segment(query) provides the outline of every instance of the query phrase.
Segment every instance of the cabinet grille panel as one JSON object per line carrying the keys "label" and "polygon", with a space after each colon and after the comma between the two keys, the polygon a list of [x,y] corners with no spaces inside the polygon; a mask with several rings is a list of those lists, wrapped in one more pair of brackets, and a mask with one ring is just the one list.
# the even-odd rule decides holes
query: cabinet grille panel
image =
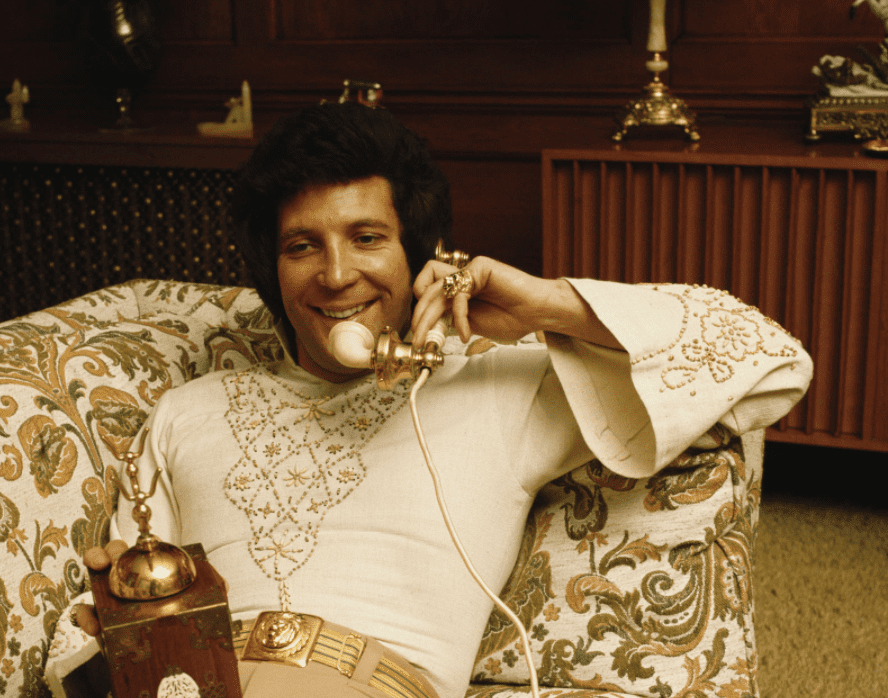
{"label": "cabinet grille panel", "polygon": [[79,295],[134,278],[172,279],[226,285],[244,285],[247,281],[243,262],[233,243],[233,226],[229,213],[234,171],[226,170],[86,166],[8,163],[0,165],[0,320],[10,319],[66,301]]}

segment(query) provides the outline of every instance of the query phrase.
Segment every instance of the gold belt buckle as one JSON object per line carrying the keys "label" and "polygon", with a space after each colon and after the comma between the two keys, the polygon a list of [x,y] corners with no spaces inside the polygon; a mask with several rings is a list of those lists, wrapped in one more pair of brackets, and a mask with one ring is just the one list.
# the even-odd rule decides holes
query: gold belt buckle
{"label": "gold belt buckle", "polygon": [[267,611],[259,615],[246,642],[242,656],[242,660],[259,661],[274,661],[304,668],[306,667],[323,625],[323,620],[316,616],[285,611]]}

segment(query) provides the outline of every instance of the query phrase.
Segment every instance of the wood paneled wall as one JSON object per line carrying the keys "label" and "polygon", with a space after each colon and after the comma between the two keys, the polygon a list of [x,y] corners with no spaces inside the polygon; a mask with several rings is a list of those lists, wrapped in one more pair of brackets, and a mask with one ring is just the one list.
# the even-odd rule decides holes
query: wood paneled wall
{"label": "wood paneled wall", "polygon": [[[145,0],[153,7],[163,46],[157,69],[148,82],[143,99],[156,106],[216,109],[244,77],[251,81],[258,110],[289,109],[305,100],[327,95],[345,77],[381,80],[393,103],[445,110],[484,106],[524,110],[607,109],[620,104],[644,83],[648,8],[646,0],[556,0],[521,4],[510,0],[451,0],[433,3],[398,0],[375,3],[344,0]],[[697,108],[720,113],[798,111],[817,84],[809,71],[823,53],[855,56],[857,43],[874,47],[884,32],[865,4],[852,21],[847,0],[672,0],[667,8],[670,69],[665,80],[697,104]],[[0,29],[0,85],[18,77],[32,86],[34,107],[92,99],[84,63],[85,15],[86,0],[33,0],[28,3],[8,3]]]}
{"label": "wood paneled wall", "polygon": [[[633,147],[633,132],[622,146],[611,146],[612,116],[646,84],[648,0],[551,0],[530,3],[511,0],[388,0],[374,3],[353,0],[151,0],[163,45],[156,67],[135,98],[133,113],[143,124],[155,127],[156,138],[106,141],[82,135],[114,122],[113,91],[97,84],[87,67],[84,9],[90,0],[34,0],[5,3],[0,24],[0,95],[16,77],[31,88],[31,101],[26,110],[34,128],[29,141],[0,140],[0,160],[7,163],[214,168],[236,167],[248,156],[248,147],[197,142],[195,123],[225,118],[224,101],[237,94],[241,80],[250,80],[259,135],[280,115],[323,98],[336,99],[344,78],[379,80],[385,87],[383,103],[408,125],[424,135],[452,182],[456,244],[472,253],[493,255],[533,273],[542,273],[540,152],[554,148]],[[856,57],[858,43],[874,51],[884,29],[864,4],[853,21],[849,16],[850,0],[671,0],[667,6],[668,70],[663,79],[699,114],[704,147],[715,128],[753,118],[786,127],[801,144],[806,101],[818,86],[810,69],[824,53]]]}
{"label": "wood paneled wall", "polygon": [[[470,249],[496,255],[531,272],[540,272],[539,153],[546,148],[593,147],[608,140],[611,116],[646,83],[647,0],[552,0],[527,4],[506,0],[447,0],[443,2],[331,0],[146,0],[153,8],[163,47],[155,69],[134,101],[133,114],[148,126],[189,128],[202,119],[222,120],[225,100],[237,93],[241,79],[250,80],[259,133],[281,114],[323,98],[336,98],[343,78],[374,79],[385,85],[384,103],[407,124],[425,136],[454,183],[456,239]],[[874,47],[883,29],[864,5],[852,21],[847,0],[672,0],[667,7],[670,69],[664,79],[705,120],[750,116],[799,120],[801,134],[805,100],[817,87],[810,69],[824,53],[855,55],[857,43]],[[112,90],[98,87],[87,67],[86,11],[88,0],[33,0],[28,3],[7,3],[0,26],[0,87],[19,77],[31,90],[30,116],[37,130],[75,119],[94,128],[111,125],[115,117]],[[116,162],[103,158],[80,164],[128,165],[125,148]],[[206,166],[217,167],[220,159],[208,155]],[[199,154],[185,166],[203,166]]]}

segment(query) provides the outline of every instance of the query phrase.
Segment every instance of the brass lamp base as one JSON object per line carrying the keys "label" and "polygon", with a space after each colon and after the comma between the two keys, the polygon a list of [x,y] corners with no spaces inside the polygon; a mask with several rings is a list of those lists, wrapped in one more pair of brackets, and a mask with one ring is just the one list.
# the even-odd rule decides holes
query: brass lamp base
{"label": "brass lamp base", "polygon": [[684,101],[671,95],[668,88],[660,81],[659,76],[655,76],[652,82],[648,84],[638,98],[628,104],[615,118],[619,127],[612,136],[612,141],[621,142],[630,127],[641,126],[680,126],[688,139],[695,142],[701,139],[696,127],[696,115],[687,108]]}

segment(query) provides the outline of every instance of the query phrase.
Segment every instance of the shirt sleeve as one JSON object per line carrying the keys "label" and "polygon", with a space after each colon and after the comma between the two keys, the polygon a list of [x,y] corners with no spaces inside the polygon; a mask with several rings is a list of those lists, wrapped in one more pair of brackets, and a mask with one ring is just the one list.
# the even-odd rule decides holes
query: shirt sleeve
{"label": "shirt sleeve", "polygon": [[59,616],[50,646],[44,673],[44,679],[53,698],[67,698],[64,682],[66,677],[88,662],[92,657],[101,651],[96,638],[88,636],[79,627],[75,627],[71,621],[71,612],[78,604],[93,604],[92,592],[87,591],[73,598]]}
{"label": "shirt sleeve", "polygon": [[744,304],[725,292],[703,287],[680,285],[630,285],[598,280],[568,280],[620,343],[625,353],[554,333],[546,334],[552,361],[586,444],[610,470],[630,478],[648,477],[664,467],[715,424],[720,423],[738,434],[766,427],[784,416],[804,395],[812,377],[813,363],[798,341],[755,308]]}

